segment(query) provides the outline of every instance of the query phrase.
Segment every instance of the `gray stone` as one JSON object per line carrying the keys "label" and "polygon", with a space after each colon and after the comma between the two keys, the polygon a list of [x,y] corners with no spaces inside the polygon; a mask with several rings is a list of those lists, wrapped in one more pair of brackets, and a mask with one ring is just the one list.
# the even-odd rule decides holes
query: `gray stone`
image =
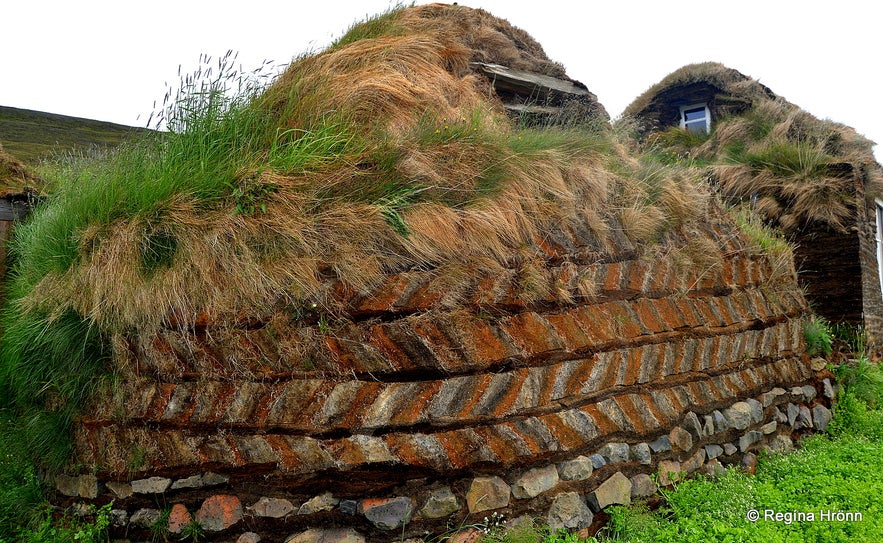
{"label": "gray stone", "polygon": [[674,450],[687,451],[692,450],[693,441],[692,434],[680,426],[676,426],[671,431],[668,436]]}
{"label": "gray stone", "polygon": [[700,472],[707,477],[712,478],[716,478],[722,475],[726,472],[726,468],[716,459],[711,459],[701,468]]}
{"label": "gray stone", "polygon": [[202,488],[204,485],[204,480],[202,475],[194,475],[183,479],[179,479],[173,482],[170,488],[174,490],[192,488]]}
{"label": "gray stone", "polygon": [[778,423],[774,420],[760,427],[760,431],[765,435],[768,435],[773,433],[776,431]]}
{"label": "gray stone", "polygon": [[790,394],[793,399],[798,401],[802,400],[803,396],[803,391],[802,387],[799,387],[795,386],[790,389]]}
{"label": "gray stone", "polygon": [[787,394],[786,390],[780,387],[775,387],[770,391],[773,395],[778,396],[782,396]]}
{"label": "gray stone", "polygon": [[600,511],[609,505],[614,504],[628,505],[631,501],[631,483],[627,477],[620,472],[617,472],[605,481],[586,497],[587,503],[594,513]]}
{"label": "gray stone", "polygon": [[261,539],[260,535],[254,532],[245,532],[238,537],[235,543],[260,543]]}
{"label": "gray stone", "polygon": [[671,441],[667,435],[664,435],[649,443],[651,450],[655,453],[665,452],[671,450]]}
{"label": "gray stone", "polygon": [[718,410],[714,410],[711,415],[713,420],[715,433],[718,433],[726,431],[730,428],[730,426],[725,416]]}
{"label": "gray stone", "polygon": [[681,463],[682,470],[688,473],[692,473],[696,471],[704,464],[706,457],[706,452],[704,448],[700,448],[687,460]]}
{"label": "gray stone", "polygon": [[[531,469],[524,473],[515,480],[511,486],[513,496],[520,499],[532,498],[558,485],[559,477],[556,465],[550,465],[544,467]],[[629,450],[626,444],[626,452]]]}
{"label": "gray stone", "polygon": [[821,357],[811,358],[810,365],[812,370],[817,372],[824,370],[827,366],[827,360]]}
{"label": "gray stone", "polygon": [[808,407],[801,405],[799,409],[799,413],[796,422],[795,429],[806,428],[811,428],[813,425],[812,416],[810,411]]}
{"label": "gray stone", "polygon": [[832,400],[834,400],[836,396],[835,390],[834,389],[829,378],[825,378],[822,382],[823,387],[823,391],[822,393],[825,398]]}
{"label": "gray stone", "polygon": [[284,543],[365,543],[365,538],[353,529],[336,528],[330,529],[311,528],[307,531],[292,535],[287,538]]}
{"label": "gray stone", "polygon": [[476,477],[472,482],[466,496],[467,505],[470,513],[475,513],[483,511],[502,508],[508,506],[510,499],[510,488],[507,483],[499,477],[493,476],[489,477]]}
{"label": "gray stone", "polygon": [[607,463],[603,456],[597,453],[589,456],[591,462],[594,469],[598,469],[602,467]]}
{"label": "gray stone", "polygon": [[764,409],[762,404],[758,400],[751,398],[744,400],[750,406],[751,410],[750,415],[750,419],[752,424],[758,424],[762,422],[764,418],[763,413]]}
{"label": "gray stone", "polygon": [[724,453],[726,456],[730,456],[734,454],[738,451],[738,447],[736,446],[732,443],[726,443],[723,445]]}
{"label": "gray stone", "polygon": [[248,508],[255,515],[259,517],[276,518],[282,518],[290,514],[294,511],[294,507],[292,503],[286,499],[265,497],[261,497],[257,502]]}
{"label": "gray stone", "polygon": [[604,444],[598,452],[602,456],[603,456],[608,463],[627,462],[629,455],[629,444],[618,442]]}
{"label": "gray stone", "polygon": [[78,479],[78,493],[80,497],[91,499],[97,498],[98,494],[98,479],[93,475],[81,475]]}
{"label": "gray stone", "polygon": [[339,499],[334,498],[331,492],[326,492],[312,498],[304,503],[298,508],[297,513],[299,515],[307,515],[331,510],[340,503]]}
{"label": "gray stone", "polygon": [[342,513],[349,515],[356,515],[358,512],[358,501],[349,499],[339,500],[339,508]]}
{"label": "gray stone", "polygon": [[423,507],[419,512],[422,517],[435,519],[448,516],[456,512],[460,509],[460,504],[457,498],[449,487],[443,487],[431,492]]}
{"label": "gray stone", "polygon": [[71,497],[78,497],[79,493],[79,477],[73,477],[61,474],[62,475],[57,475],[55,480],[56,488],[61,494]]}
{"label": "gray stone", "polygon": [[786,409],[788,425],[794,428],[798,417],[800,413],[800,410],[798,406],[792,403],[789,403]]}
{"label": "gray stone", "polygon": [[714,444],[708,444],[705,448],[706,455],[708,459],[715,459],[723,454],[724,450],[720,445]]}
{"label": "gray stone", "polygon": [[829,409],[822,405],[815,405],[812,410],[813,428],[817,431],[822,432],[826,429],[832,418],[832,414]]}
{"label": "gray stone", "polygon": [[160,477],[149,477],[151,478],[132,481],[131,484],[133,492],[137,494],[160,494],[168,490],[171,484],[171,479]]}
{"label": "gray stone", "polygon": [[744,455],[740,463],[741,467],[750,473],[754,474],[757,464],[757,458],[755,454],[749,452]]}
{"label": "gray stone", "polygon": [[387,499],[368,499],[360,501],[360,511],[372,525],[383,530],[393,530],[401,527],[409,522],[413,511],[413,501],[408,497],[398,497]]}
{"label": "gray stone", "polygon": [[659,462],[658,467],[658,478],[660,486],[668,486],[675,482],[680,481],[683,477],[683,471],[680,462],[672,460],[664,460]]}
{"label": "gray stone", "polygon": [[557,495],[551,505],[547,515],[547,522],[551,530],[568,529],[581,529],[586,528],[592,524],[593,519],[593,515],[589,508],[578,493],[574,492],[568,492]]}
{"label": "gray stone", "polygon": [[686,414],[681,426],[696,440],[700,440],[703,434],[702,426],[696,414],[691,411]]}
{"label": "gray stone", "polygon": [[788,416],[784,413],[776,406],[774,414],[774,420],[780,424],[788,424]]}
{"label": "gray stone", "polygon": [[715,433],[714,422],[712,415],[703,415],[703,426],[702,428],[704,436],[710,436]]}
{"label": "gray stone", "polygon": [[789,436],[781,434],[774,436],[770,442],[770,451],[777,453],[782,453],[786,454],[792,452],[794,447],[793,442]]}
{"label": "gray stone", "polygon": [[579,456],[571,460],[562,462],[558,466],[559,477],[563,480],[574,480],[579,481],[588,479],[592,475],[594,468],[590,459],[585,456]]}
{"label": "gray stone", "polygon": [[759,400],[764,408],[768,407],[774,403],[776,396],[771,392],[766,392],[760,395]]}
{"label": "gray stone", "polygon": [[641,464],[648,465],[652,462],[650,446],[646,443],[638,443],[630,446],[630,459]]}
{"label": "gray stone", "polygon": [[804,401],[811,402],[817,395],[817,391],[814,386],[808,385],[804,385],[802,388]]}
{"label": "gray stone", "polygon": [[655,494],[658,489],[656,484],[648,474],[638,474],[630,478],[630,481],[632,485],[631,496],[632,499],[647,497]]}
{"label": "gray stone", "polygon": [[117,498],[124,499],[130,497],[133,493],[131,485],[127,483],[121,482],[111,481],[104,484]]}
{"label": "gray stone", "polygon": [[128,513],[126,510],[118,509],[111,509],[108,518],[110,525],[116,527],[121,527],[126,526],[129,520],[128,517]]}
{"label": "gray stone", "polygon": [[744,402],[737,402],[725,409],[723,413],[730,427],[740,430],[744,430],[750,426],[752,409],[748,403]]}
{"label": "gray stone", "polygon": [[202,477],[202,482],[204,487],[208,487],[221,485],[229,483],[229,477],[219,474],[211,472],[206,472]]}
{"label": "gray stone", "polygon": [[760,431],[752,430],[740,437],[738,441],[738,445],[740,452],[744,452],[748,451],[750,447],[761,440],[763,435]]}
{"label": "gray stone", "polygon": [[161,514],[158,509],[146,508],[142,508],[133,513],[130,519],[130,525],[141,528],[151,528],[160,518]]}

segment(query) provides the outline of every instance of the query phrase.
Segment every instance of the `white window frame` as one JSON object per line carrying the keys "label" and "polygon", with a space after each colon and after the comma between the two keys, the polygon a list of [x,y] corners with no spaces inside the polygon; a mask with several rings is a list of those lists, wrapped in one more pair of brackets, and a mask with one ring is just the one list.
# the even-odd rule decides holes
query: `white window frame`
{"label": "white window frame", "polygon": [[[685,116],[685,112],[688,111],[702,108],[705,112],[705,133],[710,135],[711,115],[707,103],[698,103],[680,107],[680,127],[687,130],[687,122]],[[698,120],[691,123],[691,125],[699,124]]]}
{"label": "white window frame", "polygon": [[875,199],[875,208],[876,228],[875,232],[876,250],[878,269],[878,276],[880,283],[881,291],[881,295],[883,295],[883,202],[879,199]]}

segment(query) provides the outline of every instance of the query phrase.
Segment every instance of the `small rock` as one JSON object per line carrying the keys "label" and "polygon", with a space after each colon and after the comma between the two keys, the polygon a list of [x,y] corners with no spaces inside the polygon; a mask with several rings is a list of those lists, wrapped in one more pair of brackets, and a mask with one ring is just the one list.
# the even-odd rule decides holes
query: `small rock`
{"label": "small rock", "polygon": [[562,462],[558,466],[559,477],[564,480],[573,480],[580,481],[588,479],[592,475],[594,468],[591,460],[585,456],[579,456],[571,460]]}
{"label": "small rock", "polygon": [[729,429],[730,427],[728,422],[724,415],[718,410],[712,411],[712,418],[714,426],[714,432],[717,433],[723,432]]}
{"label": "small rock", "polygon": [[681,467],[684,472],[691,473],[696,471],[704,464],[706,457],[706,452],[704,448],[700,448],[686,461],[682,462]]}
{"label": "small rock", "polygon": [[813,427],[812,417],[811,412],[808,407],[803,405],[799,407],[799,412],[796,423],[795,429],[804,428],[809,428]]}
{"label": "small rock", "polygon": [[238,497],[231,495],[216,495],[210,497],[204,501],[196,514],[196,519],[206,531],[220,531],[229,528],[243,519],[243,512],[241,503]]}
{"label": "small rock", "polygon": [[168,490],[171,484],[171,479],[160,477],[149,477],[151,478],[132,481],[131,486],[134,493],[139,494],[160,494]]}
{"label": "small rock", "polygon": [[[520,499],[532,498],[556,486],[559,481],[559,477],[557,469],[555,465],[550,465],[545,467],[531,469],[521,475],[511,486],[513,496]],[[628,453],[628,447],[626,444],[626,460]]]}
{"label": "small rock", "polygon": [[744,455],[741,461],[741,466],[743,470],[750,474],[754,474],[756,470],[757,462],[757,458],[755,454],[749,452]]}
{"label": "small rock", "polygon": [[294,511],[294,506],[289,500],[285,499],[265,497],[261,497],[259,500],[248,508],[255,515],[259,517],[274,518],[282,518],[288,515]]}
{"label": "small rock", "polygon": [[693,439],[690,433],[680,426],[676,426],[671,431],[668,436],[674,450],[688,451],[692,449]]}
{"label": "small rock", "polygon": [[185,505],[178,503],[172,506],[172,508],[169,514],[168,523],[168,531],[174,534],[180,534],[185,526],[191,524],[192,518]]}
{"label": "small rock", "polygon": [[798,406],[792,403],[788,403],[786,410],[787,416],[787,421],[790,427],[794,428],[798,417],[800,413]]}
{"label": "small rock", "polygon": [[[702,426],[696,414],[691,411],[686,414],[682,423],[682,426],[694,439],[699,440],[703,436]],[[675,441],[673,439],[672,443],[676,445]]]}
{"label": "small rock", "polygon": [[632,485],[631,496],[632,499],[647,497],[653,495],[657,492],[657,485],[649,475],[645,474],[638,474],[630,478],[630,481]]}
{"label": "small rock", "polygon": [[808,385],[804,385],[802,388],[804,401],[811,402],[817,395],[817,391],[814,386]]}
{"label": "small rock", "polygon": [[649,446],[654,453],[657,453],[669,451],[672,448],[670,438],[666,435],[664,435],[649,443]]}
{"label": "small rock", "polygon": [[97,498],[98,494],[98,479],[93,475],[81,475],[78,479],[78,493],[80,497],[91,499]]}
{"label": "small rock", "polygon": [[359,509],[369,522],[377,528],[384,530],[392,530],[401,527],[409,522],[413,511],[413,501],[408,497],[395,497],[397,498],[379,499],[376,498],[361,500],[359,504]]}
{"label": "small rock", "polygon": [[130,497],[133,493],[131,485],[127,483],[121,482],[111,481],[104,484],[117,498],[124,499]]}
{"label": "small rock", "polygon": [[591,462],[594,469],[598,469],[602,467],[607,463],[603,456],[597,453],[589,456]]}
{"label": "small rock", "polygon": [[496,509],[508,506],[510,499],[510,488],[507,483],[499,477],[494,476],[490,477],[476,477],[472,482],[466,496],[467,506],[471,514],[488,510]]}
{"label": "small rock", "polygon": [[705,447],[706,455],[708,459],[715,459],[723,454],[724,450],[720,445],[714,444],[710,444]]}
{"label": "small rock", "polygon": [[457,531],[447,539],[446,543],[477,543],[485,536],[484,532],[475,528],[466,528],[466,529]]}
{"label": "small rock", "polygon": [[133,513],[130,519],[130,525],[141,528],[151,528],[160,518],[161,514],[159,510],[150,508],[142,508]]}
{"label": "small rock", "polygon": [[617,472],[600,485],[586,497],[587,502],[590,508],[595,512],[600,511],[609,505],[614,504],[628,505],[631,501],[631,483],[627,477],[620,472]]}
{"label": "small rock", "polygon": [[768,435],[773,433],[776,431],[778,423],[774,420],[760,427],[760,431],[765,435]]}
{"label": "small rock", "polygon": [[730,427],[740,430],[746,429],[751,424],[752,412],[751,406],[745,402],[737,402],[728,408],[723,411],[723,413]]}
{"label": "small rock", "polygon": [[614,442],[605,444],[598,452],[601,456],[603,456],[608,463],[627,462],[629,454],[629,446],[625,443]]}
{"label": "small rock", "polygon": [[790,388],[790,394],[793,399],[798,400],[798,401],[802,399],[803,395],[803,391],[802,387],[797,386]]}
{"label": "small rock", "polygon": [[707,462],[700,470],[702,474],[710,478],[716,478],[722,475],[726,472],[726,468],[716,459],[712,459]]}
{"label": "small rock", "polygon": [[652,463],[651,451],[649,445],[646,443],[639,443],[629,447],[630,451],[630,459],[641,464],[648,465]]}
{"label": "small rock", "polygon": [[817,357],[811,359],[810,364],[812,370],[817,372],[824,370],[827,366],[827,361],[823,358]]}
{"label": "small rock", "polygon": [[726,456],[730,456],[736,453],[738,450],[737,446],[731,443],[726,443],[723,445],[724,453]]}
{"label": "small rock", "polygon": [[788,417],[776,406],[774,413],[774,419],[777,423],[782,424],[788,424]]}
{"label": "small rock", "polygon": [[[297,512],[298,515],[307,515],[331,510],[340,503],[339,499],[334,498],[331,492],[326,492],[312,498],[300,506]],[[352,514],[355,514],[355,506],[353,512]]]}
{"label": "small rock", "polygon": [[260,535],[254,532],[245,532],[238,537],[235,543],[260,543],[261,539]]}
{"label": "small rock", "polygon": [[773,395],[778,396],[782,396],[787,394],[786,390],[780,387],[775,387],[770,391]]}
{"label": "small rock", "polygon": [[664,460],[659,462],[658,467],[658,471],[659,475],[658,479],[661,486],[668,486],[683,479],[683,473],[680,462],[671,460]]}
{"label": "small rock", "polygon": [[834,400],[836,396],[835,390],[834,389],[829,378],[825,378],[822,382],[823,389],[822,393],[824,397],[830,400]]}
{"label": "small rock", "polygon": [[747,452],[750,447],[761,440],[763,436],[762,432],[752,430],[740,437],[738,441],[738,445],[740,452]]}
{"label": "small rock", "polygon": [[714,422],[712,415],[703,415],[703,424],[702,428],[704,436],[710,436],[715,433]]}
{"label": "small rock", "polygon": [[817,431],[821,432],[825,431],[832,418],[832,413],[829,409],[822,405],[815,405],[812,410],[813,428]]}
{"label": "small rock", "polygon": [[566,492],[555,497],[549,510],[546,519],[551,530],[568,529],[580,529],[585,528],[591,525],[593,520],[593,515],[589,508],[578,493],[574,492]]}
{"label": "small rock", "polygon": [[760,395],[759,400],[764,408],[769,407],[775,401],[776,397],[772,392],[766,392]]}
{"label": "small rock", "polygon": [[770,443],[770,451],[777,453],[789,453],[793,451],[793,442],[789,436],[781,434],[773,437]]}
{"label": "small rock", "polygon": [[73,477],[61,474],[56,476],[55,482],[57,491],[66,496],[73,497],[77,497],[79,494],[79,482],[78,477]]}
{"label": "small rock", "polygon": [[353,529],[345,529],[341,528],[327,529],[312,528],[304,532],[290,536],[285,541],[285,543],[365,543],[365,538]]}
{"label": "small rock", "polygon": [[109,516],[109,521],[111,526],[117,527],[121,527],[125,526],[128,522],[128,515],[127,511],[119,509],[111,509]]}
{"label": "small rock", "polygon": [[460,509],[460,503],[449,487],[443,487],[431,492],[426,502],[423,507],[419,512],[422,517],[434,519],[448,516],[456,512]]}
{"label": "small rock", "polygon": [[358,501],[349,499],[339,500],[339,508],[342,513],[349,515],[356,515],[358,512]]}
{"label": "small rock", "polygon": [[744,400],[750,406],[751,410],[750,415],[750,419],[752,424],[758,424],[762,422],[764,418],[763,413],[763,405],[758,400],[751,398]]}
{"label": "small rock", "polygon": [[208,487],[221,485],[229,483],[229,477],[215,473],[211,472],[206,472],[202,477],[202,482],[204,487]]}
{"label": "small rock", "polygon": [[171,490],[174,490],[190,488],[200,488],[204,486],[203,475],[194,475],[192,476],[174,481],[171,486]]}

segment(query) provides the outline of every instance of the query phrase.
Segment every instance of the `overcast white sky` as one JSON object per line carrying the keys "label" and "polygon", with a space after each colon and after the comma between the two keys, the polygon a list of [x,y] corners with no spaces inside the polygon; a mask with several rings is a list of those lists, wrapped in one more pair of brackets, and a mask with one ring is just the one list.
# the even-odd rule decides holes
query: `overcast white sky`
{"label": "overcast white sky", "polygon": [[[462,0],[458,3],[485,9],[528,31],[543,45],[549,57],[564,64],[570,76],[586,84],[614,118],[639,94],[681,65],[711,60],[721,62],[761,81],[778,94],[815,115],[848,124],[872,140],[883,143],[883,66],[880,59],[883,52],[883,5],[872,0],[742,0],[735,2],[679,0],[658,1],[616,0],[578,2],[556,1]],[[258,67],[265,59],[285,64],[303,51],[321,49],[356,20],[383,11],[395,3],[388,0],[285,2],[258,0],[234,2],[191,0],[157,0],[149,2],[15,0],[0,7],[0,105],[45,111],[139,126],[144,126],[155,101],[161,102],[167,83],[177,87],[179,64],[186,73],[197,68],[200,52],[217,57],[233,49],[246,69]]]}

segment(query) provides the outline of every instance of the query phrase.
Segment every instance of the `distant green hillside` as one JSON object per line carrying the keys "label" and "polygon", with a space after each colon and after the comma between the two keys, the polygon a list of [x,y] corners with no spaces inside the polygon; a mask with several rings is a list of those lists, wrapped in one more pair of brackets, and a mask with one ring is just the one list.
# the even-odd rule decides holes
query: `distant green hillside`
{"label": "distant green hillside", "polygon": [[119,145],[126,137],[146,129],[138,128],[111,123],[29,110],[0,106],[0,144],[7,151],[22,161],[32,165],[47,157],[59,152],[71,150],[85,150],[97,147],[111,147]]}

